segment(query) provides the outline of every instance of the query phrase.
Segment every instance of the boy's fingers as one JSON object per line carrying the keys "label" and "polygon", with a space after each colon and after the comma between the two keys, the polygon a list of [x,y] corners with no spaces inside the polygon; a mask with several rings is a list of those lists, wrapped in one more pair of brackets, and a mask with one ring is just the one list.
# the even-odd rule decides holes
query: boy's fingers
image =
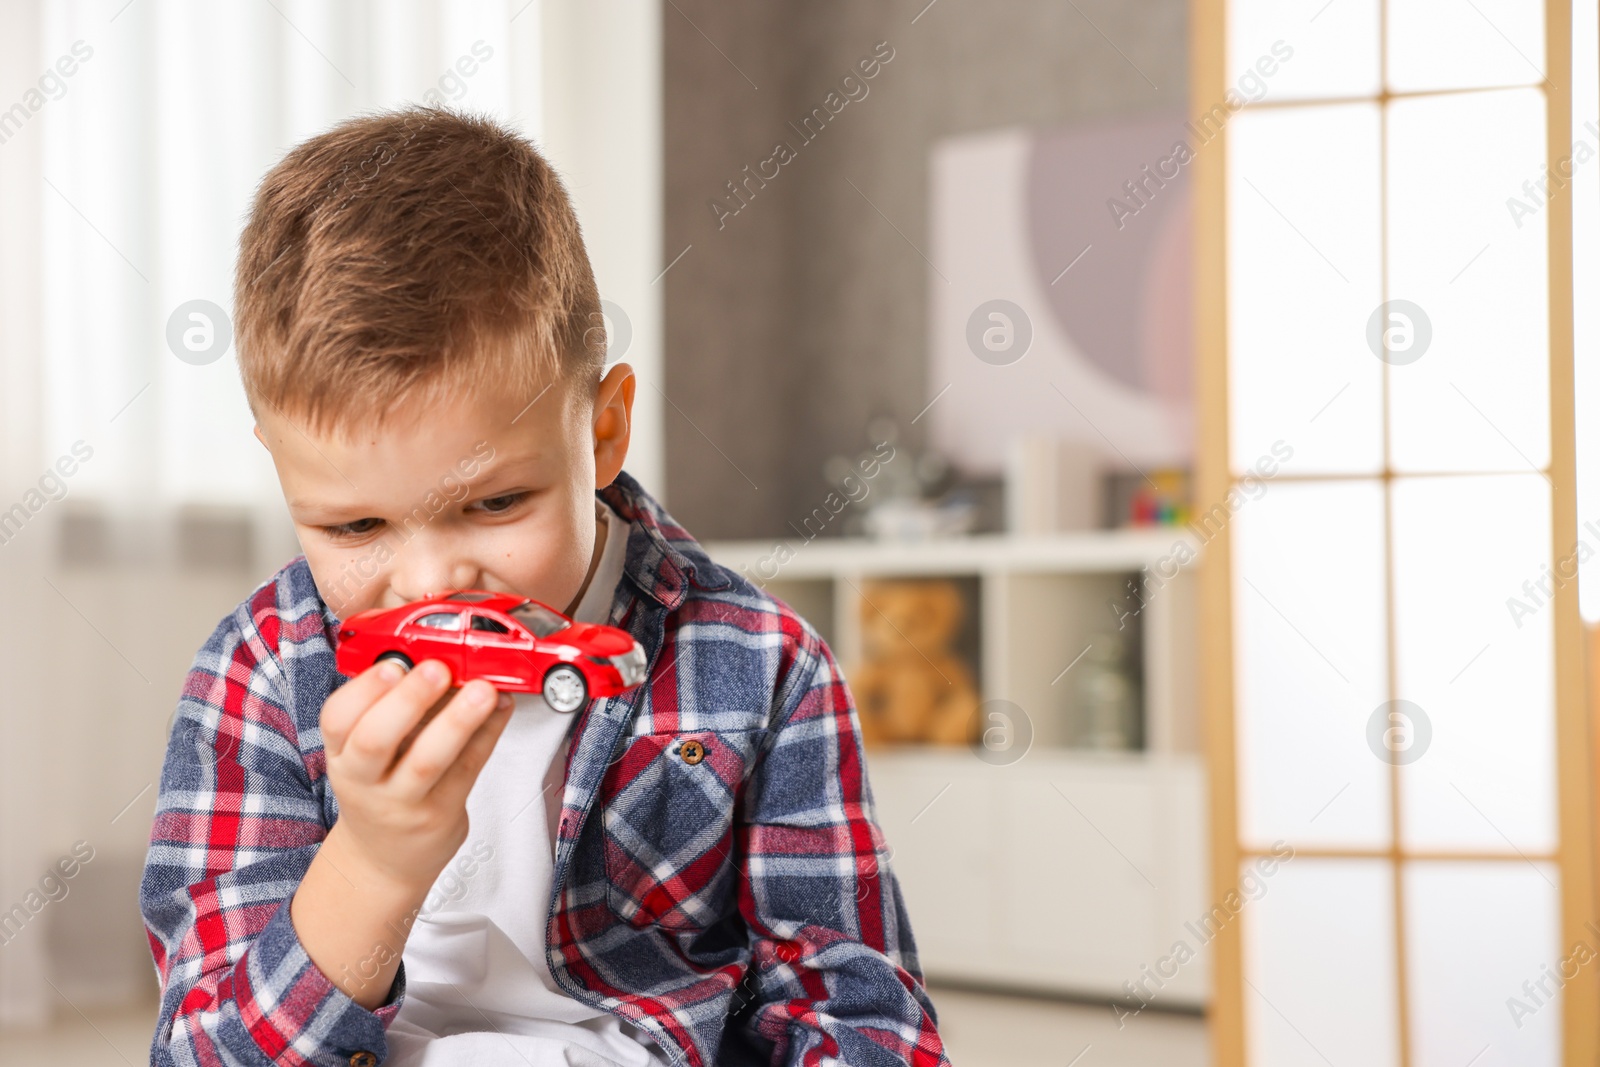
{"label": "boy's fingers", "polygon": [[496,709],[468,741],[455,761],[439,779],[430,792],[430,797],[447,804],[464,803],[482,769],[486,763],[510,719],[514,705],[506,705]]}
{"label": "boy's fingers", "polygon": [[497,694],[493,686],[481,680],[473,680],[464,685],[444,708],[413,740],[404,757],[395,766],[390,779],[405,796],[419,798],[425,795],[456,761],[474,735],[496,709]]}
{"label": "boy's fingers", "polygon": [[410,671],[407,676],[369,707],[349,732],[340,755],[343,768],[357,780],[372,782],[382,779],[390,770],[400,744],[429,710],[448,689],[451,671],[441,661],[425,660]]}
{"label": "boy's fingers", "polygon": [[341,686],[325,701],[321,715],[321,728],[325,752],[333,757],[339,754],[355,725],[370,707],[404,678],[406,671],[401,664],[393,660],[387,660],[373,665]]}
{"label": "boy's fingers", "polygon": [[396,747],[391,765],[405,756],[414,740],[449,702],[459,690],[455,688],[448,688],[424,713],[406,734]]}

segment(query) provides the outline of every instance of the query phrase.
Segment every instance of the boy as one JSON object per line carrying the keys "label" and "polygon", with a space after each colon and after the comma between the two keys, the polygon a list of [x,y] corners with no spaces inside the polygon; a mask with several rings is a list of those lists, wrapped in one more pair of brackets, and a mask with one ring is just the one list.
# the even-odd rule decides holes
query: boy
{"label": "boy", "polygon": [[[167,752],[140,899],[164,996],[151,1056],[155,1064],[583,1064],[936,1064],[946,1062],[901,899],[872,813],[856,714],[832,657],[814,630],[784,606],[716,564],[623,469],[636,381],[626,364],[603,372],[604,334],[593,276],[565,190],[531,144],[484,119],[416,107],[352,120],[299,146],[265,176],[242,235],[234,289],[240,368],[260,439],[270,452],[304,553],[255,590],[210,636],[190,668]],[[633,633],[650,658],[644,685],[561,716],[537,694],[499,694],[481,679],[454,689],[440,661],[377,665],[346,682],[333,666],[341,617],[469,587],[512,592]]]}

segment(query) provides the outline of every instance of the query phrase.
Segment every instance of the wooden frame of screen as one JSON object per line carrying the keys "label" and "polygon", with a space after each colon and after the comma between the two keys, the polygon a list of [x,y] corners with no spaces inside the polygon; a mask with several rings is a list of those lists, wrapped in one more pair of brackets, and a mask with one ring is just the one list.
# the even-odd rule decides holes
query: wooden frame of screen
{"label": "wooden frame of screen", "polygon": [[[1565,952],[1580,941],[1600,950],[1586,926],[1597,918],[1594,765],[1597,749],[1590,723],[1585,684],[1585,642],[1575,582],[1557,586],[1553,600],[1558,842],[1555,854],[1533,857],[1557,863],[1560,879],[1560,944]],[[1227,127],[1223,127],[1216,150],[1198,154],[1192,169],[1195,184],[1194,283],[1198,432],[1195,488],[1198,501],[1222,501],[1233,483],[1229,459],[1227,284]],[[1226,625],[1199,625],[1200,684],[1210,785],[1209,837],[1213,899],[1222,899],[1237,886],[1240,859],[1255,853],[1239,842],[1234,707],[1231,528],[1224,526],[1207,552],[1199,577],[1201,611]],[[1571,184],[1552,191],[1546,215],[1548,234],[1552,560],[1568,555],[1577,540]],[[1296,855],[1386,859],[1394,884],[1398,1064],[1411,1067],[1403,871],[1406,861],[1433,859],[1524,860],[1501,854],[1407,850],[1400,845],[1398,768],[1391,768],[1391,844],[1388,850],[1297,849]],[[1222,1067],[1247,1064],[1240,923],[1224,926],[1213,943],[1213,995],[1209,1017],[1214,1063]],[[1546,160],[1555,174],[1571,148],[1571,0],[1545,0]],[[1227,0],[1191,0],[1191,112],[1198,118],[1204,102],[1222,100],[1227,89]],[[1563,988],[1563,1063],[1593,1064],[1600,1055],[1600,967],[1582,968]],[[1379,0],[1380,43],[1387,21],[1387,0]],[[1389,633],[1391,678],[1394,664],[1392,624]],[[1393,605],[1393,575],[1389,573],[1387,601]],[[1383,479],[1392,478],[1386,458]]]}

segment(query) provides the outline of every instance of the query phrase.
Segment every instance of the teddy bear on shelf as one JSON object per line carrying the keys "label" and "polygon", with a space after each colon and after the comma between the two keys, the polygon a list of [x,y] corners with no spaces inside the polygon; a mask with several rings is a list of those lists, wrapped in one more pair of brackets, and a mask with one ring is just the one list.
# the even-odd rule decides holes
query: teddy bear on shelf
{"label": "teddy bear on shelf", "polygon": [[965,610],[962,595],[954,583],[941,580],[883,580],[865,584],[861,609],[863,662],[851,679],[864,741],[869,745],[900,743],[970,744],[976,727],[979,696],[968,666],[951,647],[960,629]]}

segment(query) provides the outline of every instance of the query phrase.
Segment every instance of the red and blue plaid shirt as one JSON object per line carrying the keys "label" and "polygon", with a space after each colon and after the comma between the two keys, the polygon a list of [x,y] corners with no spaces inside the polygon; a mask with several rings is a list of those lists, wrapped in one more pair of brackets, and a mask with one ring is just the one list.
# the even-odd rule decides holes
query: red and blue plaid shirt
{"label": "red and blue plaid shirt", "polygon": [[[873,812],[858,723],[845,681],[817,632],[784,605],[712,561],[651,497],[624,473],[600,496],[633,527],[610,618],[644,644],[651,668],[645,684],[614,699],[592,701],[574,725],[555,852],[552,899],[527,901],[547,914],[547,963],[564,992],[646,1029],[677,1064],[948,1064],[920,973],[907,916]],[[184,686],[168,746],[140,897],[163,997],[151,1055],[154,1065],[346,1065],[386,1055],[384,1031],[405,996],[403,966],[386,1004],[371,1012],[354,1003],[309,960],[290,921],[288,903],[339,811],[328,780],[318,718],[325,698],[344,680],[333,663],[338,620],[321,599],[302,556],[259,587],[218,626],[197,654]],[[676,755],[690,739],[704,746],[705,757],[691,764]]]}

